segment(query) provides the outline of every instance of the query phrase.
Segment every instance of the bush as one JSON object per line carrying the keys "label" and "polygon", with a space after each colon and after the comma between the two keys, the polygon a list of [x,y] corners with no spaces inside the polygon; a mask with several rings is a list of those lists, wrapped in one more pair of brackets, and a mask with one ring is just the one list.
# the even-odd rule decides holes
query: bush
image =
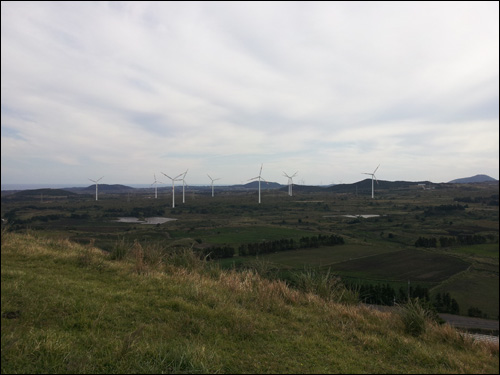
{"label": "bush", "polygon": [[416,299],[409,299],[404,305],[400,305],[401,309],[400,309],[399,313],[404,325],[405,332],[413,336],[418,336],[424,333],[426,330],[428,322],[433,318],[435,314],[430,310],[424,307],[424,306],[417,297]]}
{"label": "bush", "polygon": [[122,237],[122,238],[116,241],[113,246],[110,253],[110,258],[113,260],[121,260],[125,258],[125,257],[129,252],[131,248],[131,244],[125,241],[125,238]]}
{"label": "bush", "polygon": [[307,269],[303,271],[295,273],[292,277],[292,284],[298,289],[308,293],[313,293],[326,300],[341,303],[353,304],[359,302],[359,293],[353,290],[348,288],[344,285],[339,277],[330,273],[330,268],[326,273],[313,269]]}

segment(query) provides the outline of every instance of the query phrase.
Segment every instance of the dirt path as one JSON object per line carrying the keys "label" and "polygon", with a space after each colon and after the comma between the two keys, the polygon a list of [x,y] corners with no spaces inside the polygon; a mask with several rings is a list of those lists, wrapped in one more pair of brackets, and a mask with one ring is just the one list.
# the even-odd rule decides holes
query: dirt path
{"label": "dirt path", "polygon": [[[484,319],[480,318],[468,317],[458,315],[448,314],[438,314],[442,319],[452,326],[456,328],[460,328],[470,330],[475,330],[483,332],[491,331],[494,335],[498,336],[499,328],[499,321],[497,320]],[[380,311],[389,312],[394,311],[395,307],[391,306],[371,305],[365,305],[369,307],[376,309]]]}

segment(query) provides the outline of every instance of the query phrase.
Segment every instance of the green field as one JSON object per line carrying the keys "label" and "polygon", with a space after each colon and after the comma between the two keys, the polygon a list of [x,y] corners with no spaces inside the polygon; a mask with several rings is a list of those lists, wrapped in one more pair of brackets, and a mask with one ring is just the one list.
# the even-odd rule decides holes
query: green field
{"label": "green field", "polygon": [[[336,264],[353,259],[363,258],[383,253],[396,251],[390,247],[347,244],[342,246],[325,247],[306,249],[295,250],[263,255],[260,258],[282,268],[293,269],[299,269],[307,266],[320,267],[330,267],[335,270]],[[240,257],[243,261],[247,258]]]}
{"label": "green field", "polygon": [[291,238],[298,239],[303,236],[310,236],[311,232],[282,227],[274,225],[264,226],[241,225],[239,226],[230,226],[188,231],[169,231],[172,238],[177,239],[186,237],[199,238],[203,238],[203,241],[213,244],[228,244],[234,246],[244,243],[278,240],[284,238]]}
{"label": "green field", "polygon": [[428,282],[437,283],[442,282],[457,273],[466,270],[470,264],[456,257],[438,254],[430,251],[426,251],[411,249],[359,258],[333,265],[332,270],[349,276],[360,277],[362,276],[371,279],[398,281],[403,281],[407,280],[419,282]]}
{"label": "green field", "polygon": [[[339,235],[345,239],[345,245],[311,247],[260,254],[259,262],[266,262],[276,269],[291,271],[314,267],[333,272],[347,279],[365,283],[389,282],[393,285],[401,285],[409,280],[414,285],[420,284],[431,289],[431,293],[448,292],[460,302],[462,314],[466,314],[469,307],[478,307],[490,317],[498,317],[499,229],[499,207],[490,203],[498,200],[498,184],[444,185],[432,192],[408,189],[380,190],[375,199],[362,195],[327,192],[297,192],[290,198],[285,191],[264,190],[261,205],[256,202],[256,192],[221,192],[214,197],[193,192],[186,195],[186,203],[172,209],[170,195],[164,193],[157,199],[151,199],[151,192],[131,195],[103,194],[97,202],[91,196],[77,195],[54,199],[45,193],[43,203],[36,194],[14,195],[2,194],[1,212],[8,230],[18,232],[34,231],[45,237],[67,239],[83,244],[92,243],[106,251],[112,251],[117,242],[123,241],[131,246],[136,241],[142,244],[156,243],[162,246],[185,246],[199,248],[228,245],[235,249],[235,257],[218,260],[223,267],[243,266],[254,263],[255,257],[238,255],[239,245],[293,239],[297,244],[302,237]],[[116,222],[118,217],[149,217],[158,216],[177,219],[163,224],[149,225]],[[444,247],[438,242],[441,237],[456,238],[477,236],[484,242],[475,244],[460,244]],[[420,237],[436,240],[436,247],[427,248],[414,246]],[[371,218],[351,217],[354,215],[379,215]],[[470,287],[476,280],[481,293]],[[465,270],[469,270],[467,281],[461,282]]]}
{"label": "green field", "polygon": [[477,307],[490,318],[498,320],[499,304],[499,278],[498,274],[476,271],[472,270],[458,274],[435,288],[434,292],[449,292],[458,302],[461,307],[461,314],[466,314],[469,307]]}

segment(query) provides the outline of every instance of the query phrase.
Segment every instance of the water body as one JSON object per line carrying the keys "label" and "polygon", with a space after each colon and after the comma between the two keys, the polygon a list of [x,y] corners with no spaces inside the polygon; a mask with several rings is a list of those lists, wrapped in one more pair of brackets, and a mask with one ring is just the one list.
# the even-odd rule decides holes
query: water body
{"label": "water body", "polygon": [[134,217],[120,217],[115,221],[125,223],[147,224],[154,225],[158,224],[162,224],[169,221],[177,220],[178,219],[159,217],[150,217],[146,218],[143,220],[139,220],[138,218]]}
{"label": "water body", "polygon": [[372,214],[368,214],[362,215],[363,214],[360,214],[356,215],[327,215],[323,217],[340,217],[357,218],[361,217],[363,218],[367,218],[380,217],[381,215],[376,214],[370,215]]}

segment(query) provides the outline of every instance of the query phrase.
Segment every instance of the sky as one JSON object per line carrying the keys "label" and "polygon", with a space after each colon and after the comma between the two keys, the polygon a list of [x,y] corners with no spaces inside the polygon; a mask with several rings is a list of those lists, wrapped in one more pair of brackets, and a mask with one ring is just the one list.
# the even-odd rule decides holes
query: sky
{"label": "sky", "polygon": [[286,184],[289,180],[283,175],[298,172],[293,183],[312,185],[353,183],[364,179],[377,168],[377,180],[445,182],[482,173],[499,180],[499,2],[208,2],[41,2],[1,1],[1,184],[69,184],[86,186],[102,176],[101,184],[152,184],[154,179],[171,184],[164,174],[174,177],[187,171],[186,183],[210,185],[209,174],[220,185],[241,184],[261,174],[264,180]]}

